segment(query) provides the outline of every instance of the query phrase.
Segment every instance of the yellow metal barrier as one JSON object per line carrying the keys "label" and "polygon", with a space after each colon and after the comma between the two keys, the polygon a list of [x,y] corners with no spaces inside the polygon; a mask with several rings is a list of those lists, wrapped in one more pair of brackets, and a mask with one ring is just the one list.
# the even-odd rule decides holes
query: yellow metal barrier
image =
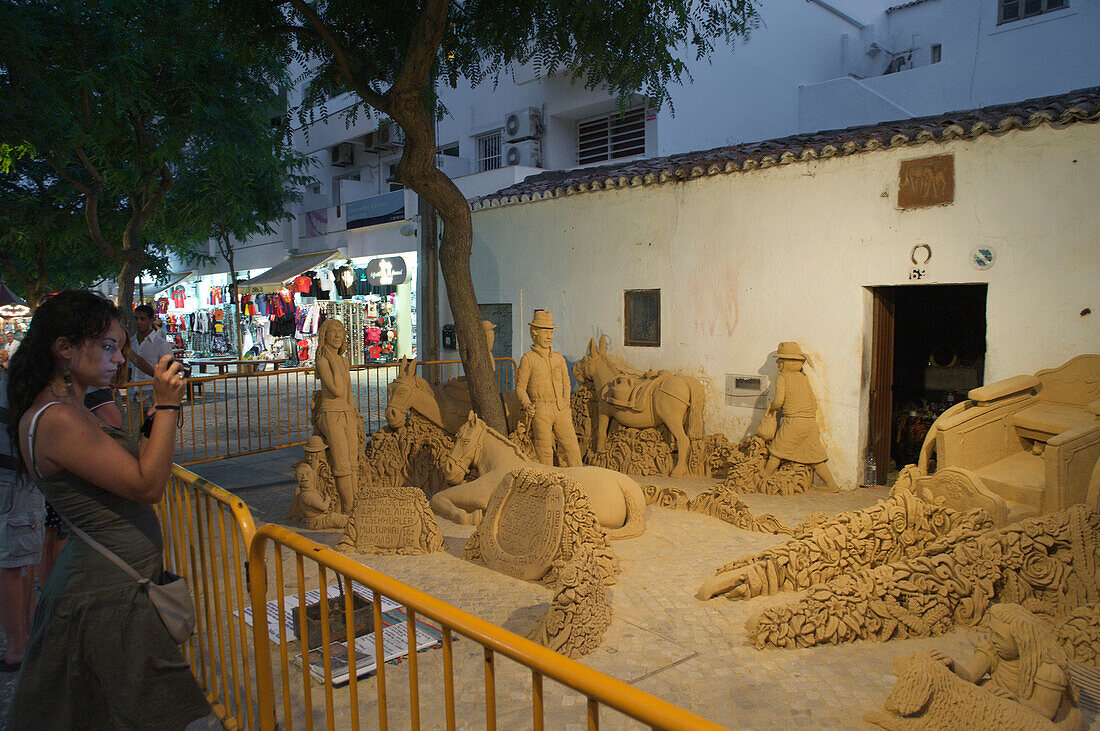
{"label": "yellow metal barrier", "polygon": [[[276,525],[266,525],[257,532],[249,556],[257,670],[258,728],[292,728],[299,723],[311,730],[322,711],[325,728],[360,728],[360,703],[377,705],[377,728],[388,728],[390,699],[407,706],[408,720],[397,725],[420,729],[421,697],[432,694],[449,730],[457,727],[455,665],[472,662],[480,667],[461,673],[464,709],[469,711],[469,691],[475,677],[483,675],[484,727],[494,729],[498,721],[497,682],[507,680],[496,660],[498,654],[516,662],[530,678],[530,716],[534,729],[545,728],[543,678],[548,678],[586,697],[587,728],[598,729],[601,706],[607,706],[656,729],[720,729],[716,724],[547,649],[371,569],[335,551]],[[392,683],[386,663],[378,661],[373,683],[356,681],[356,643],[348,643],[347,703],[338,703],[332,672],[337,660],[330,647],[329,615],[342,600],[344,637],[354,637],[354,591],[342,591],[343,599],[327,597],[329,570],[342,588],[356,582],[370,591],[375,629],[383,627],[383,596],[399,604],[407,622],[407,646],[416,647],[418,617],[438,623],[442,648],[419,659],[415,649],[407,657],[407,684]],[[315,577],[319,593],[322,688],[315,688],[306,661],[293,659],[286,628],[286,606],[292,596],[299,606],[306,606],[306,576]],[[278,643],[278,669],[273,669],[267,614],[269,567],[273,573]],[[456,634],[480,645],[481,653],[455,653]],[[419,665],[436,667],[443,676],[434,683],[422,682]],[[509,727],[520,723],[513,708],[501,708],[502,723]],[[284,572],[283,547],[290,550],[295,565],[289,578]],[[384,658],[382,631],[375,631],[374,658]],[[298,616],[299,637],[309,637],[308,622],[303,611]],[[301,665],[300,680],[292,680],[291,660]],[[268,543],[273,544],[274,566],[267,567]],[[284,596],[285,585],[297,585],[297,595]],[[431,728],[442,726],[439,718],[424,721]],[[554,717],[553,726],[564,726],[564,720]],[[462,725],[471,725],[471,719],[463,716]],[[363,723],[374,727],[375,722],[364,718]],[[275,678],[279,678],[278,699]]]}
{"label": "yellow metal barrier", "polygon": [[164,564],[166,569],[187,578],[196,603],[198,621],[196,631],[183,647],[184,654],[213,708],[226,729],[250,729],[256,726],[253,687],[257,686],[255,657],[246,623],[246,608],[251,608],[248,586],[248,553],[255,534],[254,520],[242,499],[175,464],[163,499],[157,506],[164,533]]}
{"label": "yellow metal barrier", "polygon": [[[310,402],[316,387],[312,368],[292,368],[278,370],[193,377],[188,380],[188,399],[184,404],[174,460],[180,465],[191,465],[304,444],[310,434]],[[351,376],[367,435],[384,427],[388,384],[400,374],[397,364],[370,364],[352,367]],[[432,383],[442,383],[462,373],[460,361],[431,361],[417,364],[421,374]],[[497,358],[497,375],[502,391],[514,390],[516,365],[512,358]],[[127,407],[122,410],[126,425],[132,432],[139,427],[143,418],[140,409]],[[147,381],[122,384],[132,400],[136,389],[152,384]]]}

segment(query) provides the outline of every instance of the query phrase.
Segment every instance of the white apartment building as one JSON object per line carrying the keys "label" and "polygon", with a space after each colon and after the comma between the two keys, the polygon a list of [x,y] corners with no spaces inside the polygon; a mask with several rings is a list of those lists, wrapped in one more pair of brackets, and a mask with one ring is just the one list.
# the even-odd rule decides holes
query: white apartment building
{"label": "white apartment building", "polygon": [[[623,114],[611,96],[572,85],[565,75],[539,79],[530,68],[518,68],[498,83],[439,90],[449,115],[438,123],[439,163],[470,199],[492,193],[540,172],[669,155],[798,134],[1007,103],[1100,84],[1100,2],[1096,0],[916,0],[899,5],[881,0],[788,0],[761,5],[762,24],[732,49],[720,45],[709,62],[691,62],[684,83],[671,89],[671,105],[653,110],[639,96]],[[265,269],[302,253],[335,251],[350,259],[408,254],[414,279],[416,254],[420,249],[417,196],[391,181],[402,151],[400,130],[362,115],[349,127],[338,112],[353,102],[344,94],[326,102],[329,118],[294,129],[295,144],[317,160],[312,173],[318,180],[275,235],[255,237],[238,245],[236,266],[241,270]],[[303,88],[289,91],[289,105],[300,104]],[[196,273],[226,272],[221,261]]]}

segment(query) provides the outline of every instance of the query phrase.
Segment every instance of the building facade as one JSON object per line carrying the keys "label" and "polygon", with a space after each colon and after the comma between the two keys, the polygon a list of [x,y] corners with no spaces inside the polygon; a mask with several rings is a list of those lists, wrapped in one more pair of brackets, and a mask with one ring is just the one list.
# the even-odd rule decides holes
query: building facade
{"label": "building facade", "polygon": [[[570,363],[583,357],[591,339],[610,338],[609,351],[636,369],[669,369],[700,376],[707,385],[706,429],[738,441],[754,429],[768,402],[768,387],[776,372],[774,356],[778,342],[796,340],[811,358],[807,371],[818,398],[821,430],[839,482],[852,486],[875,437],[895,441],[894,432],[909,416],[935,415],[974,386],[1061,365],[1077,354],[1100,352],[1100,322],[1096,318],[1100,257],[1100,215],[1094,203],[1100,180],[1100,86],[1081,92],[966,112],[780,139],[532,178],[475,202],[472,268],[479,301],[508,312],[516,357],[527,347],[526,325],[534,308],[550,309],[558,326],[554,343]],[[876,423],[872,416],[876,398],[886,410]]]}

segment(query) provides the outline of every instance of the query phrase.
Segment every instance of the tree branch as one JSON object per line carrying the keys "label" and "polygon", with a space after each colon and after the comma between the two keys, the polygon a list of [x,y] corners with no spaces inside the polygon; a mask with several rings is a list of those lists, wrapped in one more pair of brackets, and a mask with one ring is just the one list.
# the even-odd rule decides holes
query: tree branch
{"label": "tree branch", "polygon": [[305,0],[289,0],[291,6],[298,11],[313,28],[319,38],[332,50],[337,67],[349,85],[359,94],[362,99],[376,109],[384,112],[387,108],[386,100],[384,95],[379,94],[369,87],[360,83],[359,78],[352,66],[348,51],[316,11],[312,5]]}

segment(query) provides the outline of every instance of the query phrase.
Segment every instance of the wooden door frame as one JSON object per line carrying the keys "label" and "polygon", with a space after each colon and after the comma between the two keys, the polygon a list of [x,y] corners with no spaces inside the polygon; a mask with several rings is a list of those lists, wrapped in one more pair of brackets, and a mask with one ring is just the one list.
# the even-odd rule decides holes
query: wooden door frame
{"label": "wooden door frame", "polygon": [[894,336],[895,318],[895,288],[890,286],[870,287],[872,299],[871,366],[868,425],[869,453],[874,455],[877,469],[876,484],[885,485],[889,470],[892,432]]}

